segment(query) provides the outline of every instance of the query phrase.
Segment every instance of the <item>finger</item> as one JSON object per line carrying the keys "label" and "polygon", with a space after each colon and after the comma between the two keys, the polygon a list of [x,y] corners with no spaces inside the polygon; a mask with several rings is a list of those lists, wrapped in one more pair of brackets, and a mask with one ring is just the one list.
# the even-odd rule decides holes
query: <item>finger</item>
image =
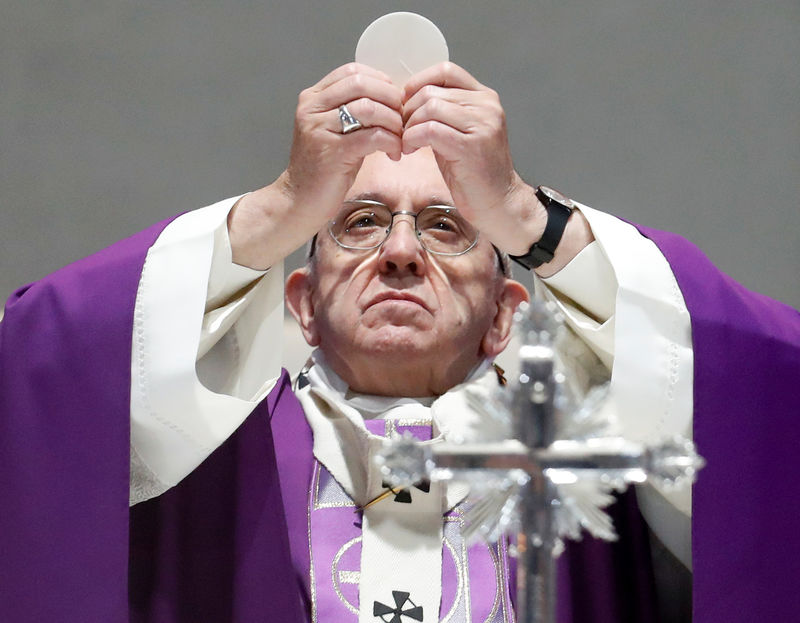
{"label": "finger", "polygon": [[451,62],[446,62],[435,65],[415,74],[405,83],[403,91],[406,100],[413,96],[419,89],[426,85],[434,85],[451,88],[459,88],[471,90],[483,89],[483,85],[464,69]]}
{"label": "finger", "polygon": [[[483,103],[492,104],[492,99],[493,91],[471,91],[464,89],[448,89],[430,84],[423,87],[403,104],[403,119],[408,120],[415,111],[429,102],[433,100],[443,100],[465,106],[481,106]],[[497,106],[500,106],[500,101],[497,97]]]}
{"label": "finger", "polygon": [[376,151],[380,151],[386,153],[392,160],[399,160],[402,154],[402,139],[397,135],[381,127],[363,128],[347,135],[348,149],[351,154],[360,158],[363,158]]}
{"label": "finger", "polygon": [[363,64],[351,62],[333,70],[310,88],[313,90],[319,92],[346,77],[358,74],[362,74],[373,77],[391,84],[391,79],[384,72]]}
{"label": "finger", "polygon": [[[353,117],[361,123],[364,128],[381,127],[398,136],[402,136],[403,128],[402,117],[398,111],[368,98],[362,98],[346,104],[348,110]],[[338,109],[324,113],[331,121],[324,126],[336,133],[341,133],[342,127]]]}
{"label": "finger", "polygon": [[362,74],[355,74],[344,77],[313,96],[310,106],[313,111],[337,109],[339,105],[365,97],[374,100],[399,111],[402,105],[402,93],[396,86],[373,77]]}
{"label": "finger", "polygon": [[474,107],[448,101],[444,99],[431,99],[415,110],[407,119],[404,124],[404,132],[418,125],[431,121],[435,121],[451,127],[460,132],[465,133],[475,131],[480,123],[486,120],[481,118],[479,110]]}
{"label": "finger", "polygon": [[437,121],[427,121],[404,131],[402,138],[402,154],[409,154],[423,147],[430,146],[436,154],[450,161],[458,160],[464,152],[466,140],[466,135],[452,127]]}

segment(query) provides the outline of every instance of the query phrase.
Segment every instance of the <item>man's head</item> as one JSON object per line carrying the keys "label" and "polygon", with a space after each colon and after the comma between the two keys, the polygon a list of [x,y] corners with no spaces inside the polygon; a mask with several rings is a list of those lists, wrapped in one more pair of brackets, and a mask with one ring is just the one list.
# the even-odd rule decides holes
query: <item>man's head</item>
{"label": "man's head", "polygon": [[[335,371],[355,390],[367,393],[416,396],[440,394],[461,381],[482,358],[496,356],[507,345],[513,309],[528,296],[522,285],[505,277],[498,269],[495,251],[487,240],[479,237],[476,245],[463,255],[449,256],[427,253],[416,236],[411,215],[398,215],[388,239],[375,250],[342,249],[325,230],[319,234],[311,264],[291,274],[287,282],[287,302],[309,344],[321,348]],[[396,211],[418,212],[431,204],[452,204],[452,198],[431,151],[425,148],[394,162],[380,152],[366,158],[347,197],[378,200]]]}

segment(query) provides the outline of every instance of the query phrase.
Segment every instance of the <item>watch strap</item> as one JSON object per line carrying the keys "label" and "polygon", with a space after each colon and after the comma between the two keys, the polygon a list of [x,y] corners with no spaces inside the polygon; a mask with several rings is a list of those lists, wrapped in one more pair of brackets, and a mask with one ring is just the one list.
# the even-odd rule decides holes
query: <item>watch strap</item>
{"label": "watch strap", "polygon": [[537,268],[553,259],[557,247],[561,240],[569,218],[572,212],[572,208],[557,201],[549,196],[539,187],[536,191],[536,196],[543,205],[547,213],[547,222],[541,238],[531,246],[527,254],[519,256],[510,256],[511,259],[529,270]]}

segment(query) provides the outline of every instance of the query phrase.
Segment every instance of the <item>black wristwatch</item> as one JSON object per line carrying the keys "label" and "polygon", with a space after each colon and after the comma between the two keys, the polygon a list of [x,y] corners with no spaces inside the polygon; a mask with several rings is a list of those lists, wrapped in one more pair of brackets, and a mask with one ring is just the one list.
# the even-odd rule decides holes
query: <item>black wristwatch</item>
{"label": "black wristwatch", "polygon": [[545,186],[539,186],[536,191],[536,196],[546,209],[548,216],[546,226],[541,238],[531,246],[527,254],[519,256],[510,256],[512,260],[529,270],[536,268],[552,260],[558,245],[562,237],[570,215],[575,208],[575,204],[571,200],[552,188]]}

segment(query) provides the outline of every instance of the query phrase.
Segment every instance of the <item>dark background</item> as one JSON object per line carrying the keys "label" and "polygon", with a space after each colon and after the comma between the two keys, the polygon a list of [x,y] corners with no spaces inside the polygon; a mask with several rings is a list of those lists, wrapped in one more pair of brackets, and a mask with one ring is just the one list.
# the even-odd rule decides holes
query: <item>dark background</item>
{"label": "dark background", "polygon": [[359,33],[375,18],[393,10],[414,10],[431,18],[445,33],[453,59],[500,93],[507,111],[516,167],[530,183],[551,185],[582,202],[634,221],[679,233],[695,241],[724,270],[749,287],[800,307],[800,35],[800,1],[745,0],[672,2],[654,0],[490,2],[200,2],[13,0],[0,3],[0,140],[0,295],[169,215],[197,208],[271,182],[286,165],[297,93],[352,56]]}

